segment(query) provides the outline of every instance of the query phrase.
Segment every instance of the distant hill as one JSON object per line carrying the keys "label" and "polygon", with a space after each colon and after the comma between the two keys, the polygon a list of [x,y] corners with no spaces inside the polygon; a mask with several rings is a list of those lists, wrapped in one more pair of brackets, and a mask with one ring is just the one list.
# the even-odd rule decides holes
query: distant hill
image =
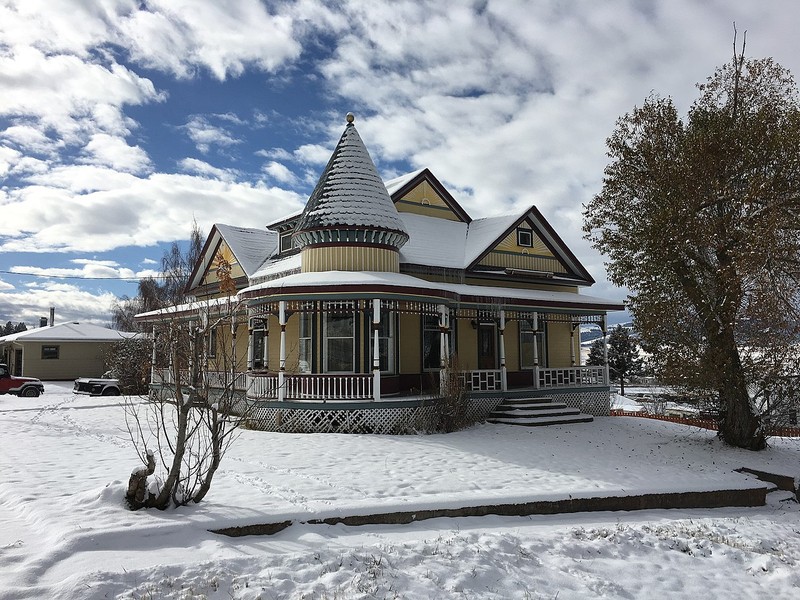
{"label": "distant hill", "polygon": [[[581,325],[580,330],[580,335],[581,345],[586,346],[590,346],[593,341],[603,336],[599,326],[593,325]],[[609,331],[619,325],[629,330],[633,334],[635,334],[632,322],[628,322],[611,325],[609,325]]]}

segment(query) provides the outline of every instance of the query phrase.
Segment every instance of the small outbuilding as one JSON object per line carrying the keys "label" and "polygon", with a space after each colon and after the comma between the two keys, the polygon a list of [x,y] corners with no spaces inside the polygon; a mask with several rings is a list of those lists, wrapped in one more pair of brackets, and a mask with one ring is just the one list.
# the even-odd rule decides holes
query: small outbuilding
{"label": "small outbuilding", "polygon": [[123,332],[88,323],[67,322],[33,329],[0,337],[0,361],[8,365],[11,373],[17,376],[36,377],[43,380],[69,380],[84,376],[101,376],[107,369],[104,359],[105,350],[120,340],[136,336],[136,333]]}

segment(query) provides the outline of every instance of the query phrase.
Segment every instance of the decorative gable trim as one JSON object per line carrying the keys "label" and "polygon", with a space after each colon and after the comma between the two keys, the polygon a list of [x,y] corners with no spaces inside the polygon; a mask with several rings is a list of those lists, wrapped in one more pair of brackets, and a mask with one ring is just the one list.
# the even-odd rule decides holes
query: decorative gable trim
{"label": "decorative gable trim", "polygon": [[473,220],[469,215],[460,205],[428,168],[424,168],[416,175],[397,189],[392,192],[391,197],[392,201],[396,203],[415,188],[423,182],[427,182],[442,199],[445,203],[461,222],[469,223]]}
{"label": "decorative gable trim", "polygon": [[[533,233],[538,236],[560,264],[564,266],[568,283],[580,285],[591,285],[596,282],[536,207],[532,207],[526,211],[480,252],[478,256],[466,267],[466,271],[476,275],[476,269],[480,264],[502,241],[516,230],[524,221],[529,220],[532,226]],[[532,271],[528,275],[535,278],[547,279],[554,283],[553,276],[545,273]],[[527,275],[522,271],[512,273],[498,268],[497,273]]]}

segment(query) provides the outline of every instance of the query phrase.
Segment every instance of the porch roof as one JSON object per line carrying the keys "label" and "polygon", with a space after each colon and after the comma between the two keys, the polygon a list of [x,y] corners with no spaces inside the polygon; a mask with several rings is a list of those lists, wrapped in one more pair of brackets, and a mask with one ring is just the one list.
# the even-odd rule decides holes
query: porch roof
{"label": "porch roof", "polygon": [[402,273],[348,271],[299,273],[245,288],[239,292],[239,297],[246,300],[264,299],[276,296],[286,299],[298,299],[316,296],[339,297],[388,297],[397,296],[425,298],[479,305],[492,305],[500,303],[506,306],[587,311],[591,312],[625,310],[622,302],[569,292],[487,286],[428,281]]}

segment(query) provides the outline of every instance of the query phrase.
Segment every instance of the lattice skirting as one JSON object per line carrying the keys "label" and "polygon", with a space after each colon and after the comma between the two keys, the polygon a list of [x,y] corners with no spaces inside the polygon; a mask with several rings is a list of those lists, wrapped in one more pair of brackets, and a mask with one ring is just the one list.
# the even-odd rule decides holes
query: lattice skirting
{"label": "lattice skirting", "polygon": [[[404,406],[393,406],[381,407],[379,403],[356,408],[331,408],[330,404],[296,408],[292,407],[288,408],[273,405],[255,408],[252,412],[252,427],[261,430],[291,433],[350,433],[373,434],[409,434],[432,430],[438,418],[438,400],[428,400],[420,402],[410,402]],[[502,400],[498,398],[471,398],[466,409],[469,422],[479,422],[485,420],[488,415]]]}
{"label": "lattice skirting", "polygon": [[594,390],[582,390],[578,391],[570,390],[562,391],[551,389],[546,392],[554,401],[564,402],[567,406],[577,408],[582,412],[595,416],[610,416],[610,393],[608,389]]}

